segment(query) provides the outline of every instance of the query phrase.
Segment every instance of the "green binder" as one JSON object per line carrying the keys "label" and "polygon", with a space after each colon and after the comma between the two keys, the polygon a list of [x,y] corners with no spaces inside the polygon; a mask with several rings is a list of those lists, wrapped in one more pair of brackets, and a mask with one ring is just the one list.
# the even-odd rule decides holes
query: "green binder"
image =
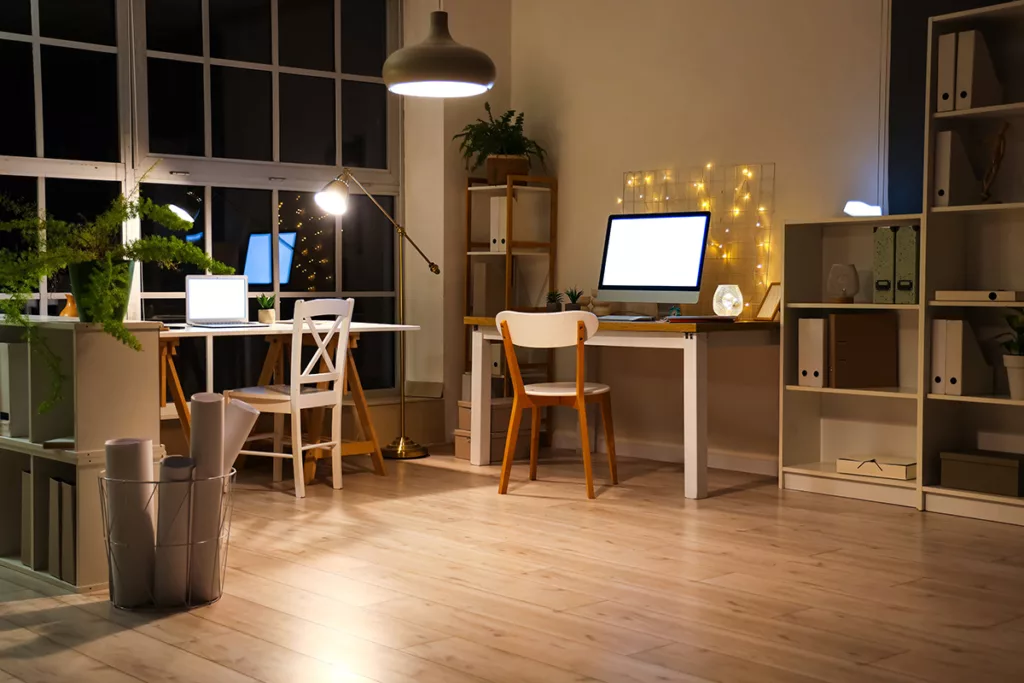
{"label": "green binder", "polygon": [[920,227],[915,225],[896,228],[895,245],[895,288],[894,299],[896,304],[917,304],[919,293],[919,247]]}
{"label": "green binder", "polygon": [[873,289],[872,301],[877,304],[895,304],[894,290],[895,270],[895,240],[896,228],[884,227],[874,227]]}

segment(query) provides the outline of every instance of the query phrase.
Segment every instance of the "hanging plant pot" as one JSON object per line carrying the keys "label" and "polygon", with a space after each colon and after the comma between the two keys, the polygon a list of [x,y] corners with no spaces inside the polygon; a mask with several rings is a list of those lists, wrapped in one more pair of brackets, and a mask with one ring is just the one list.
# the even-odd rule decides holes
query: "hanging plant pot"
{"label": "hanging plant pot", "polygon": [[[79,320],[83,322],[93,322],[97,320],[112,319],[123,321],[126,315],[135,266],[135,262],[119,260],[112,263],[112,271],[108,278],[104,272],[105,262],[95,261],[68,265],[72,293],[77,304]],[[112,303],[112,310],[109,316],[100,311],[94,310],[95,300],[89,293],[97,286],[106,291],[110,291],[109,299]]]}
{"label": "hanging plant pot", "polygon": [[486,158],[485,167],[488,184],[495,185],[507,184],[508,175],[528,175],[530,170],[530,158],[525,155],[490,155]]}

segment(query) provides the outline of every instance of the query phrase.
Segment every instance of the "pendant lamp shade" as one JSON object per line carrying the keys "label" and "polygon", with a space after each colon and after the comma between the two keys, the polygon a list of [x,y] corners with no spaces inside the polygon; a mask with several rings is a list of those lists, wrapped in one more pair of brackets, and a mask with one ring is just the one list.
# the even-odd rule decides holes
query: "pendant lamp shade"
{"label": "pendant lamp shade", "polygon": [[465,97],[481,94],[493,87],[496,76],[496,69],[492,60],[483,52],[455,42],[449,32],[447,11],[433,11],[430,20],[430,34],[421,44],[403,48],[391,54],[383,65],[383,79],[391,92],[401,95],[438,98]]}

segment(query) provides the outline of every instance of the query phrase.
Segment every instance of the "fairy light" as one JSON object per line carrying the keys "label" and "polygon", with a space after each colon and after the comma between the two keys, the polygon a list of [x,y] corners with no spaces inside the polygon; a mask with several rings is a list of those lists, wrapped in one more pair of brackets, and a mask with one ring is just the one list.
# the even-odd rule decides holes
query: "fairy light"
{"label": "fairy light", "polygon": [[617,204],[621,204],[623,203],[623,199],[620,197],[618,198],[617,199]]}
{"label": "fairy light", "polygon": [[652,176],[648,175],[647,175],[645,179],[646,184],[650,185],[652,182]]}
{"label": "fairy light", "polygon": [[704,210],[709,210],[710,208],[710,201],[704,199],[701,203],[701,209]]}
{"label": "fairy light", "polygon": [[738,217],[740,215],[741,211],[739,207],[733,207],[732,211],[734,217]]}

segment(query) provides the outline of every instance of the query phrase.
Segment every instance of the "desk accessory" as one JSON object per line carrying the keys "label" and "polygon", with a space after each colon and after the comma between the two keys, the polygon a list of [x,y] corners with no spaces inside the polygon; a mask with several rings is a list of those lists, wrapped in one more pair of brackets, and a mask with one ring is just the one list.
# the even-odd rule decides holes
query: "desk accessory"
{"label": "desk accessory", "polygon": [[782,294],[781,282],[772,282],[769,287],[756,314],[755,319],[761,321],[772,321],[778,316],[780,309]]}
{"label": "desk accessory", "polygon": [[743,311],[743,297],[739,287],[736,285],[724,284],[717,287],[713,299],[713,309],[715,314],[719,316],[736,317],[740,315]]}
{"label": "desk accessory", "polygon": [[895,235],[895,255],[894,276],[895,280],[894,303],[899,304],[916,304],[918,300],[919,260],[920,227],[916,225],[894,227]]}
{"label": "desk accessory", "polygon": [[878,304],[891,304],[895,303],[894,290],[895,268],[895,235],[893,227],[874,227],[873,280],[872,302]]}
{"label": "desk accessory", "polygon": [[[350,191],[350,183],[355,185],[374,205],[394,227],[398,236],[398,259],[397,318],[398,324],[404,324],[405,287],[404,285],[405,242],[409,243],[426,263],[430,272],[436,275],[440,274],[440,267],[430,260],[408,234],[404,226],[397,222],[366,189],[347,167],[315,195],[315,201],[324,210],[336,215],[344,214],[348,207]],[[400,435],[382,450],[384,457],[396,459],[407,459],[425,457],[429,454],[426,448],[406,436],[406,341],[404,333],[399,333],[399,342]]]}
{"label": "desk accessory", "polygon": [[833,264],[830,269],[826,285],[826,295],[830,303],[852,303],[859,290],[859,277],[855,266],[851,264]]}
{"label": "desk accessory", "polygon": [[1005,290],[937,290],[934,295],[935,301],[954,301],[973,302],[978,301],[1007,302],[1013,302],[1024,301],[1024,292]]}
{"label": "desk accessory", "polygon": [[891,388],[899,386],[898,361],[898,318],[895,312],[874,313],[833,313],[828,315],[829,388]]}
{"label": "desk accessory", "polygon": [[798,322],[798,386],[823,387],[828,386],[827,343],[827,331],[826,320],[822,318],[801,318]]}

